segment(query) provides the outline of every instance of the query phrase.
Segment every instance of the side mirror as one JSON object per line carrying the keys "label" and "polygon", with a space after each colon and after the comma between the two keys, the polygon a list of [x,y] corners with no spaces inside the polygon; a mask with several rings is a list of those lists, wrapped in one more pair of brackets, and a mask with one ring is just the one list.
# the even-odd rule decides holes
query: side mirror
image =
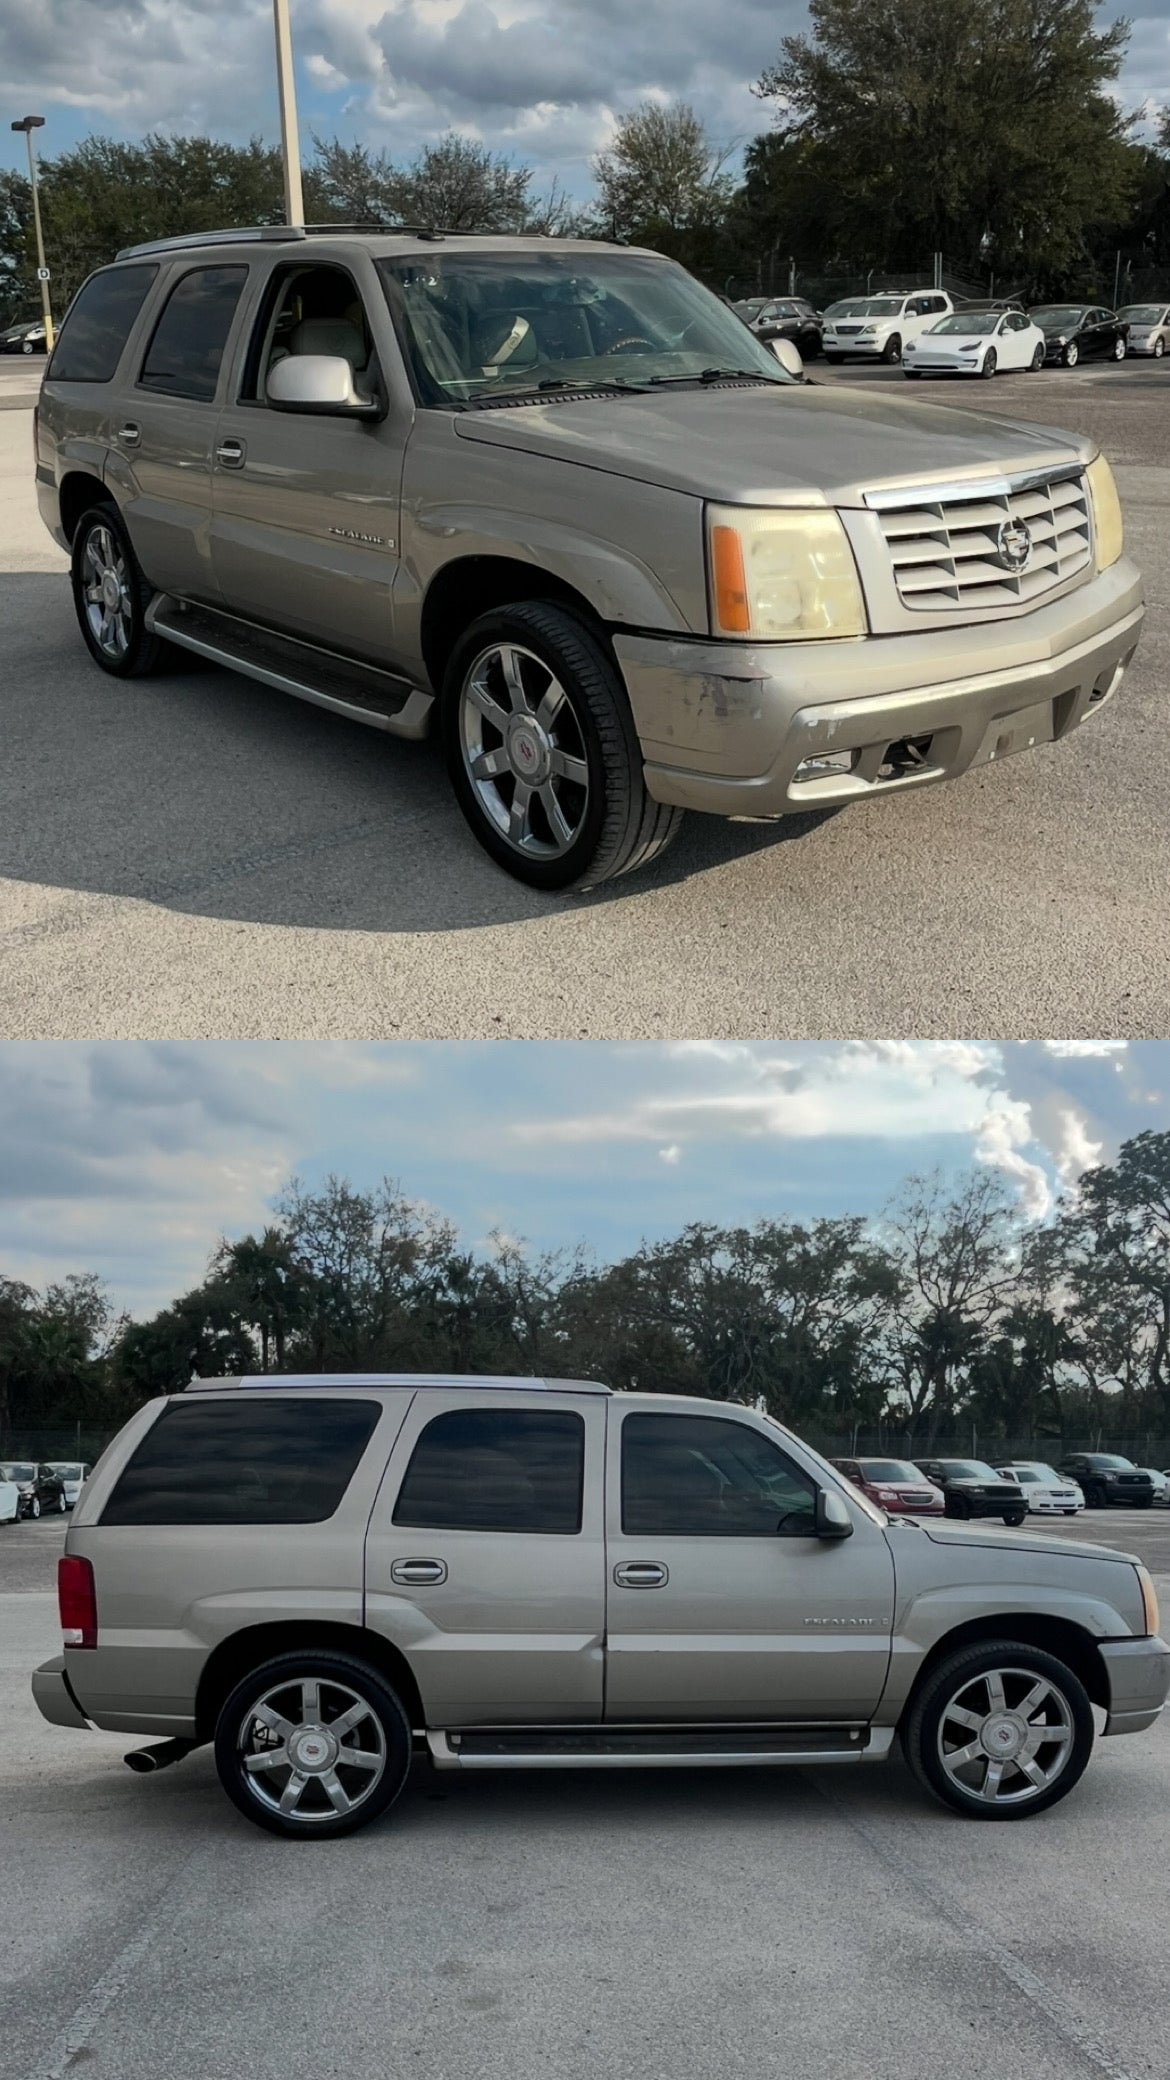
{"label": "side mirror", "polygon": [[768,343],[780,363],[791,376],[798,379],[804,375],[804,365],[800,353],[794,342],[784,337],[777,337]]}
{"label": "side mirror", "polygon": [[270,369],[265,386],[267,402],[277,410],[310,414],[377,418],[383,416],[383,407],[378,399],[361,395],[356,389],[350,363],[343,356],[307,355],[287,355]]}
{"label": "side mirror", "polygon": [[812,1509],[793,1510],[781,1518],[777,1528],[777,1535],[783,1537],[814,1537],[822,1539],[842,1539],[852,1535],[854,1527],[851,1515],[842,1497],[833,1491],[817,1489]]}

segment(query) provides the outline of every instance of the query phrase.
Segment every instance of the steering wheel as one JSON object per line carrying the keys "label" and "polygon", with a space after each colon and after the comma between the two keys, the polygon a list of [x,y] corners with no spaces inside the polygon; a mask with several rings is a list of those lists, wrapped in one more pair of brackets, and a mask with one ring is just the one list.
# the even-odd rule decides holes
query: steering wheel
{"label": "steering wheel", "polygon": [[657,345],[643,335],[629,335],[614,342],[606,351],[607,356],[611,356],[619,352],[634,348],[639,348],[651,352],[659,352]]}

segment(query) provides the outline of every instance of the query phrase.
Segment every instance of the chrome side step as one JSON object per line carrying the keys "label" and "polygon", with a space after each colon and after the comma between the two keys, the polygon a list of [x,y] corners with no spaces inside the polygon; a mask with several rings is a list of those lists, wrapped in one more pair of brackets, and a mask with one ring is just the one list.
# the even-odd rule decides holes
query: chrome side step
{"label": "chrome side step", "polygon": [[432,1762],[438,1769],[469,1769],[618,1767],[809,1766],[886,1759],[895,1737],[895,1729],[858,1726],[726,1726],[692,1727],[579,1725],[556,1727],[502,1727],[427,1731],[426,1740]]}
{"label": "chrome side step", "polygon": [[173,643],[222,666],[350,719],[402,738],[416,741],[427,735],[435,697],[394,674],[318,648],[207,607],[185,603],[161,593],[152,600],[145,616],[147,627]]}

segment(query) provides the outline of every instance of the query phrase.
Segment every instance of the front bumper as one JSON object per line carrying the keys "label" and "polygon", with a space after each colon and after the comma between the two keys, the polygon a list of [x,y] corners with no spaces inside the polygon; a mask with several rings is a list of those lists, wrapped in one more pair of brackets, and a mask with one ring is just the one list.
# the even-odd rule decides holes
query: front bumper
{"label": "front bumper", "polygon": [[[1124,556],[1104,574],[1021,617],[898,635],[808,643],[734,643],[615,633],[612,644],[624,677],[645,761],[646,789],[659,802],[725,815],[774,815],[852,801],[946,780],[1034,745],[1063,738],[1112,699],[1137,644],[1144,615],[1140,576]],[[799,770],[813,756],[850,752],[850,770],[826,774]],[[972,676],[973,657],[984,667]]]}
{"label": "front bumper", "polygon": [[1101,1642],[1099,1648],[1109,1683],[1110,1698],[1105,1728],[1106,1735],[1141,1731],[1155,1722],[1162,1712],[1170,1687],[1170,1647],[1157,1635],[1143,1638]]}
{"label": "front bumper", "polygon": [[854,337],[842,339],[829,336],[824,339],[824,349],[826,353],[871,358],[880,358],[885,351],[890,335],[882,340],[873,339],[865,340]]}

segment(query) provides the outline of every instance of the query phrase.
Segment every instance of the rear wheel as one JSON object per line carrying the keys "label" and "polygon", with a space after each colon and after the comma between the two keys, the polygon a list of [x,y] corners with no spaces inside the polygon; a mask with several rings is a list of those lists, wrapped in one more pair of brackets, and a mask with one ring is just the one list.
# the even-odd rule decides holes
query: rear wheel
{"label": "rear wheel", "polygon": [[530,601],[486,613],[468,630],[454,650],[445,679],[443,714],[448,770],[459,805],[479,843],[517,878],[546,891],[600,882],[648,864],[673,840],[684,812],[655,803],[645,788],[641,749],[621,677],[599,634],[559,605]]}
{"label": "rear wheel", "polygon": [[411,1727],[400,1701],[383,1679],[365,1664],[341,1653],[315,1651],[286,1654],[263,1665],[238,1684],[221,1709],[215,1735],[215,1759],[222,1786],[243,1815],[267,1830],[296,1838],[332,1836],[354,1832],[386,1811],[400,1793],[408,1775],[412,1751]]}
{"label": "rear wheel", "polygon": [[903,1746],[912,1771],[935,1796],[958,1812],[981,1819],[1021,1819],[1055,1804],[1073,1788],[1085,1769],[1092,1749],[1094,1730],[1090,1701],[1078,1677],[1052,1654],[1006,1639],[957,1650],[929,1675],[912,1702],[902,1729]]}
{"label": "rear wheel", "polygon": [[103,502],[84,511],[77,525],[72,544],[71,579],[75,608],[81,632],[92,657],[104,671],[118,677],[140,676],[156,670],[169,651],[164,641],[145,627],[145,613],[154,594],[139,565],[120,513],[112,503]]}

